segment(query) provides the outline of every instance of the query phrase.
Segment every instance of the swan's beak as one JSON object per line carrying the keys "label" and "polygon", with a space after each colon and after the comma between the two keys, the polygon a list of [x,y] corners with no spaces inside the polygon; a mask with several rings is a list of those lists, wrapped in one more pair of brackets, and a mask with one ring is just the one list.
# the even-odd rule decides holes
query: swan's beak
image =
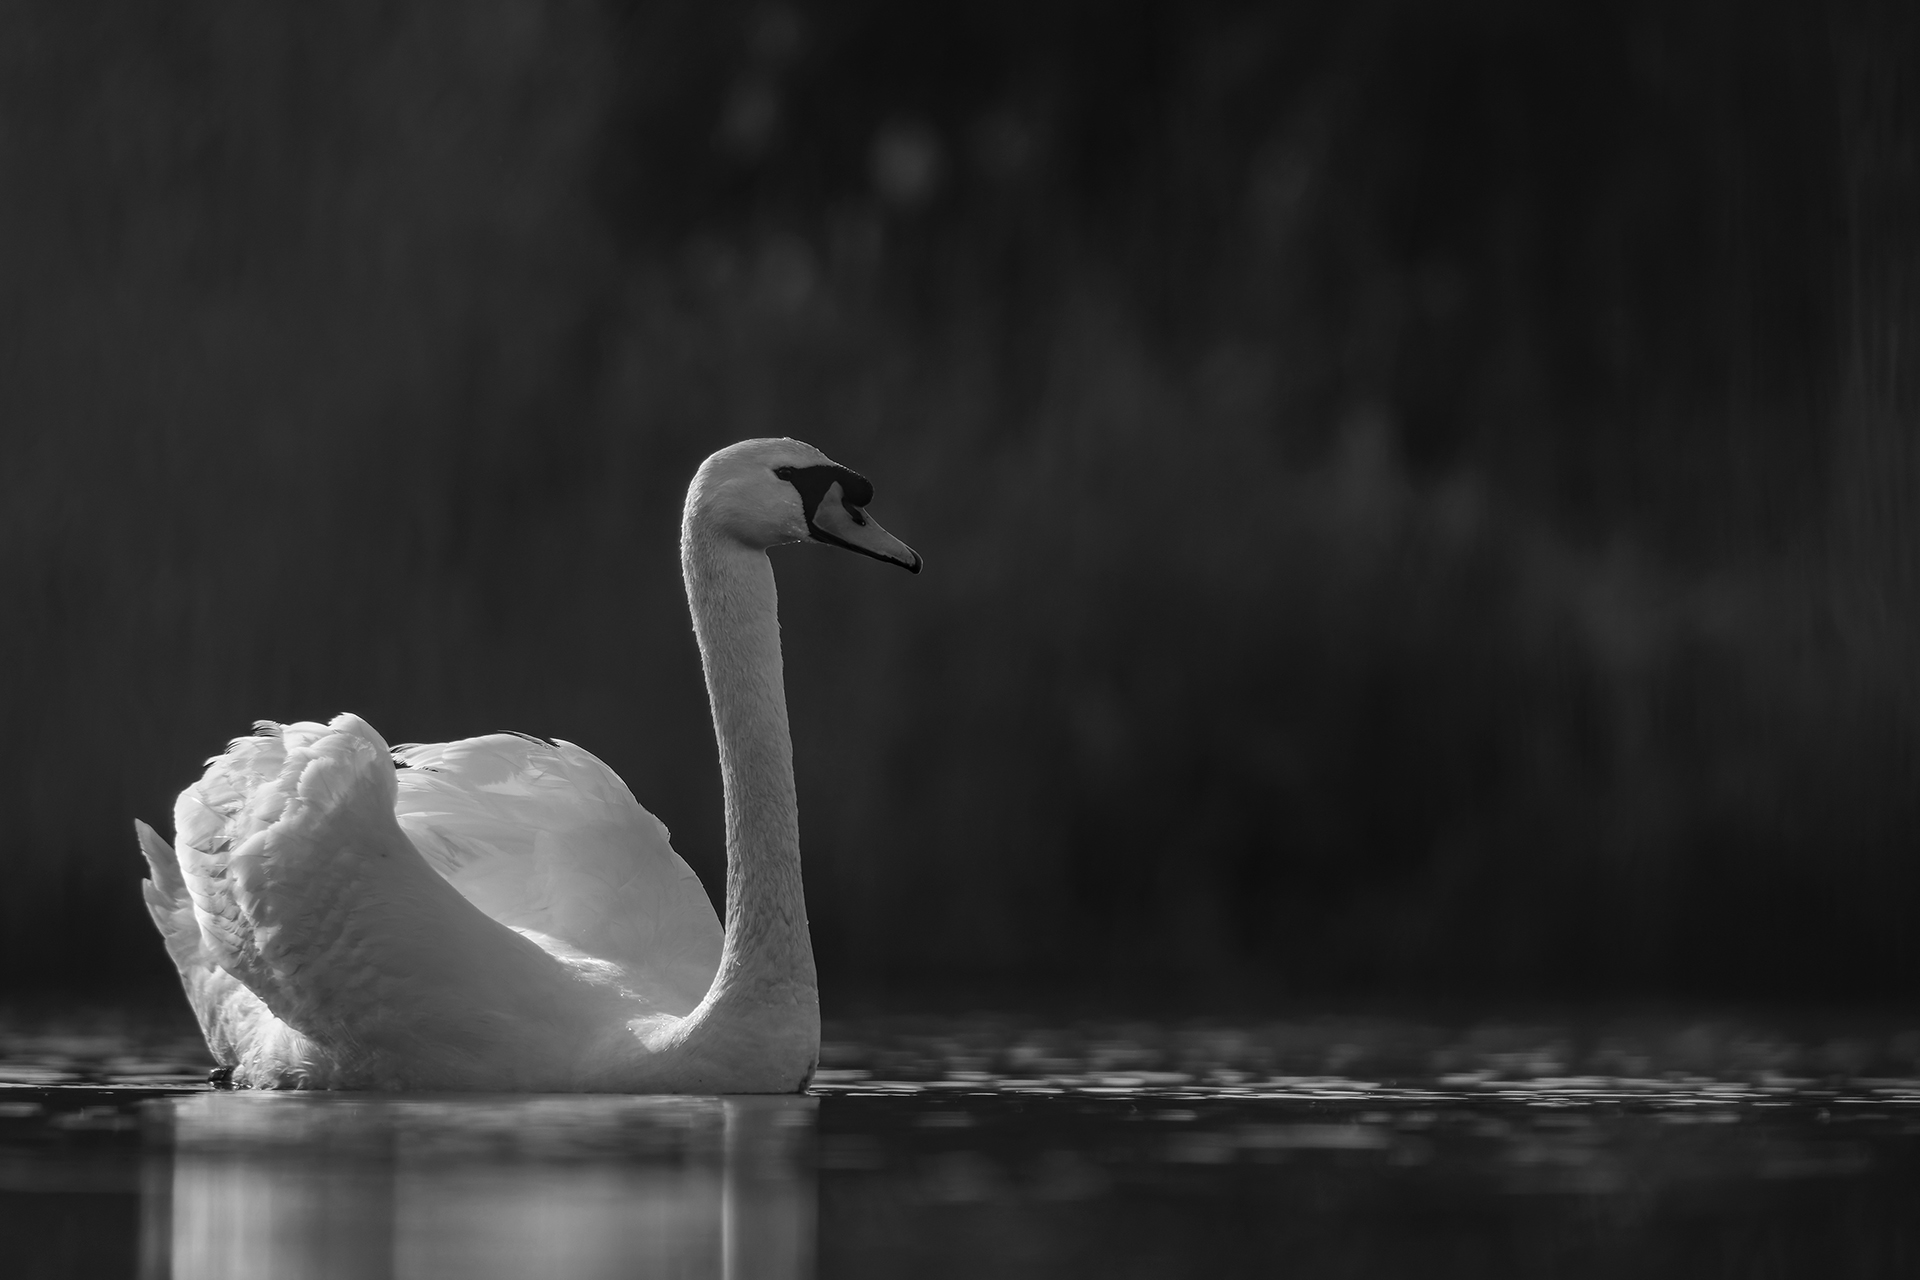
{"label": "swan's beak", "polygon": [[809,529],[815,540],[838,546],[906,568],[911,573],[919,573],[923,563],[921,557],[905,544],[889,533],[862,508],[846,504],[841,486],[837,481],[830,486],[808,521]]}

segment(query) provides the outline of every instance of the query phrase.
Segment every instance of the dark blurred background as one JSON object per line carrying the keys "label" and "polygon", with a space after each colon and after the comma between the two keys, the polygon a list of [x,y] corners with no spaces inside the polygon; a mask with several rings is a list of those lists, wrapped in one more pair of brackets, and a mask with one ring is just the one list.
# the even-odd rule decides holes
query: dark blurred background
{"label": "dark blurred background", "polygon": [[172,973],[141,908],[132,817],[168,827],[173,794],[250,722],[360,712],[397,743],[513,728],[583,743],[623,773],[718,899],[723,874],[717,766],[676,564],[679,497],[702,456],[741,436],[794,434],[875,480],[877,515],[928,558],[918,580],[812,547],[778,553],[811,907],[829,1011],[1041,994],[1146,1005],[1447,998],[1897,999],[1920,992],[1916,495],[1920,458],[1920,8],[1907,3],[994,3],[445,0],[402,4],[18,0],[0,7],[0,543],[5,992],[168,993]]}

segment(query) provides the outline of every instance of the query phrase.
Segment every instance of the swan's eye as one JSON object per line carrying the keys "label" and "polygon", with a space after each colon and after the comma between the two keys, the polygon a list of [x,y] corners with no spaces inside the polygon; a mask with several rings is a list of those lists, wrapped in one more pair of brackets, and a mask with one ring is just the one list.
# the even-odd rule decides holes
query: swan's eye
{"label": "swan's eye", "polygon": [[821,502],[834,484],[841,485],[840,502],[851,514],[857,524],[865,525],[864,508],[873,500],[873,486],[859,474],[833,464],[819,464],[805,467],[786,465],[774,468],[772,472],[777,478],[791,484],[799,491],[807,521],[811,524]]}

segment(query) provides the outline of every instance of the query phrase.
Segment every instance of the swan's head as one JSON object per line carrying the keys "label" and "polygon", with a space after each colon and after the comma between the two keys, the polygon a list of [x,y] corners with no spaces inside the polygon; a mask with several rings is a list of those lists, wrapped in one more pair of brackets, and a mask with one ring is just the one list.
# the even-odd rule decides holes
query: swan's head
{"label": "swan's head", "polygon": [[741,442],[716,452],[702,464],[689,489],[684,516],[684,534],[690,537],[698,530],[727,537],[757,549],[809,540],[839,546],[919,573],[922,563],[920,556],[880,526],[865,510],[873,496],[873,487],[864,477],[835,463],[813,446],[791,439],[755,439]]}

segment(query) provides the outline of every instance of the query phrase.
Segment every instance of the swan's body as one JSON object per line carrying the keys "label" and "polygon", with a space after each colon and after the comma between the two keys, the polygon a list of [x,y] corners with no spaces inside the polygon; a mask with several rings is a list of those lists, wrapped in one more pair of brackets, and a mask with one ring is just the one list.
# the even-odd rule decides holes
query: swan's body
{"label": "swan's body", "polygon": [[603,763],[571,744],[504,735],[392,750],[363,719],[343,714],[328,724],[263,725],[217,758],[175,806],[175,846],[138,824],[152,874],[145,895],[213,1052],[238,1086],[285,1087],[785,1093],[805,1086],[818,1056],[817,987],[805,911],[770,546],[812,537],[918,570],[920,558],[864,515],[871,486],[795,440],[756,440],[709,457],[690,487],[681,530],[683,569],[713,710],[726,803],[728,877],[725,934],[699,881],[670,847],[666,831]]}

